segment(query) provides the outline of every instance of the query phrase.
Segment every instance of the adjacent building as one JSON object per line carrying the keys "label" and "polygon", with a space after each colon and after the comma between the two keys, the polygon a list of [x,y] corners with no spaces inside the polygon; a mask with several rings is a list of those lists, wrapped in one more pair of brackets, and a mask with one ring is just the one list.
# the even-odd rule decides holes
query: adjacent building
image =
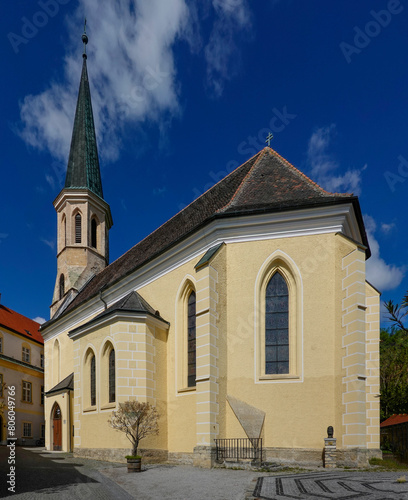
{"label": "adjacent building", "polygon": [[[41,438],[45,438],[44,403],[44,342],[39,330],[40,324],[16,312],[0,303],[0,403],[8,404],[8,389],[14,387],[15,416],[16,422],[15,431],[18,445],[34,445]],[[7,444],[7,415],[8,411],[6,406],[0,414],[0,444]]]}
{"label": "adjacent building", "polygon": [[370,456],[379,454],[379,293],[366,280],[365,262],[371,255],[357,196],[326,192],[271,148],[267,146],[110,265],[108,233],[113,221],[109,206],[103,196],[87,71],[87,61],[85,53],[65,185],[54,203],[58,219],[58,266],[50,320],[40,328],[45,341],[46,445],[48,449],[74,450],[75,455],[121,461],[131,447],[125,436],[109,427],[108,418],[121,402],[134,399],[151,402],[160,412],[160,434],[141,443],[146,456],[212,467],[216,438],[263,438],[264,460],[321,464],[327,426],[333,426],[339,464],[365,464]]}

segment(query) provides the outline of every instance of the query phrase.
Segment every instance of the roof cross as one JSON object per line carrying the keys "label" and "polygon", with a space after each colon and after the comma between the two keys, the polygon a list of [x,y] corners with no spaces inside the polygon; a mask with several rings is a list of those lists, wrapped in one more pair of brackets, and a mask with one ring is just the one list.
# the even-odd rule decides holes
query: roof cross
{"label": "roof cross", "polygon": [[267,143],[268,147],[270,147],[270,143],[273,138],[273,135],[270,131],[267,137],[266,136],[266,140],[265,142]]}

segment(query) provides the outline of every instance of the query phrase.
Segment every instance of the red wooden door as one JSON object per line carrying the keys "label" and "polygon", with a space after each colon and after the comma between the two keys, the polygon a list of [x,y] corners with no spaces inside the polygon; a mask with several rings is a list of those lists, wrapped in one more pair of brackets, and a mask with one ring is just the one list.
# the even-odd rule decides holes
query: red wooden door
{"label": "red wooden door", "polygon": [[58,451],[62,450],[62,440],[61,417],[61,413],[60,408],[57,404],[54,409],[53,418],[53,450]]}

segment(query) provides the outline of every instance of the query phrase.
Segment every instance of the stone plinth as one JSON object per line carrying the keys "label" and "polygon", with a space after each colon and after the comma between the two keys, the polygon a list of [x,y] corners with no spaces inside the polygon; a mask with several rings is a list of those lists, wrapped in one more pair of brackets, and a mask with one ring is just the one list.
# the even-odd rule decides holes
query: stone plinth
{"label": "stone plinth", "polygon": [[337,456],[336,445],[336,438],[325,438],[324,440],[325,444],[324,453],[324,467],[327,468],[335,468],[336,466],[337,459],[336,454]]}

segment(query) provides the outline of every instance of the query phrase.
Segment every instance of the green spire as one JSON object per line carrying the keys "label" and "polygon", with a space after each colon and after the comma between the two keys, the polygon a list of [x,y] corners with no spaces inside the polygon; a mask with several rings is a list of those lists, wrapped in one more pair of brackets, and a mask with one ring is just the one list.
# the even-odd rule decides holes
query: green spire
{"label": "green spire", "polygon": [[84,43],[83,63],[76,110],[73,130],[65,184],[65,188],[87,188],[103,199],[103,194],[99,163],[90,91],[87,70],[85,49],[88,39],[84,27],[84,33],[81,38]]}

